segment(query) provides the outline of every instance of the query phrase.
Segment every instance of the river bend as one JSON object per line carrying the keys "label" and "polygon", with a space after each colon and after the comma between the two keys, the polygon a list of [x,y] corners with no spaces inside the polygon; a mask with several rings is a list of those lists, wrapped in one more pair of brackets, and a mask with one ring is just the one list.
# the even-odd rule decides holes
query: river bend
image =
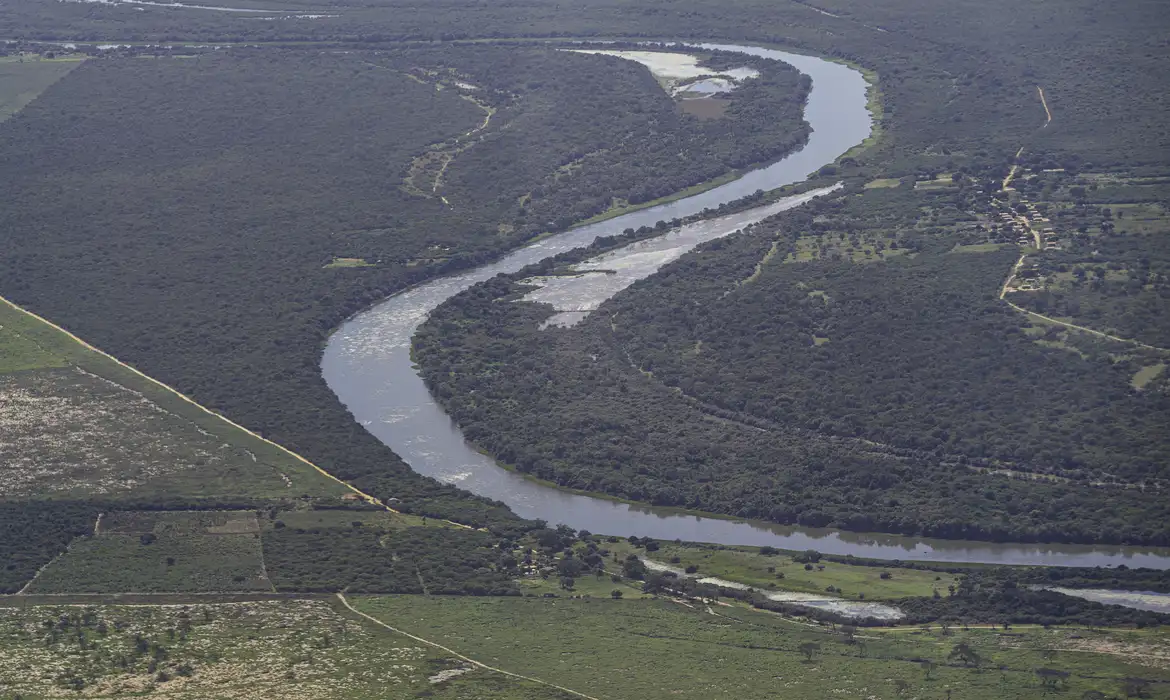
{"label": "river bend", "polygon": [[[548,257],[590,244],[595,238],[694,214],[755,192],[805,180],[810,173],[831,162],[869,136],[873,124],[866,106],[866,81],[858,70],[822,59],[755,47],[698,43],[699,48],[720,49],[785,61],[811,77],[813,85],[804,114],[813,131],[805,148],[772,165],[751,171],[732,182],[684,199],[554,235],[517,250],[498,261],[461,274],[440,278],[395,295],[353,318],[333,333],[322,359],[323,378],[363,426],[405,460],[415,471],[507,504],[519,515],[600,533],[782,548],[885,559],[1075,566],[1119,565],[1170,568],[1170,553],[1158,549],[1105,546],[1010,544],[955,541],[782,526],[673,513],[556,490],[507,471],[469,445],[458,428],[431,396],[410,360],[411,337],[430,312],[451,296],[500,273],[510,273]],[[704,239],[728,234],[776,210],[800,203],[792,201],[706,222]]]}

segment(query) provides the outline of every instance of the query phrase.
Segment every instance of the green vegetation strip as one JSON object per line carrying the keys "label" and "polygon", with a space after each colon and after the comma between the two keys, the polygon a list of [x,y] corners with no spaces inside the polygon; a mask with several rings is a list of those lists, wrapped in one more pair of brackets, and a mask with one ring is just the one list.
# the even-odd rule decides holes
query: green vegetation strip
{"label": "green vegetation strip", "polygon": [[493,598],[425,598],[392,596],[353,598],[354,607],[378,619],[391,620],[397,628],[472,657],[489,660],[495,666],[572,687],[585,688],[601,698],[701,698],[724,693],[748,700],[780,697],[819,700],[840,694],[893,698],[912,691],[919,697],[944,697],[949,688],[954,700],[1035,698],[1047,676],[1037,675],[1036,669],[1052,669],[1063,675],[1072,698],[1091,690],[1117,694],[1131,677],[1153,682],[1170,680],[1168,670],[1140,665],[1093,649],[1122,644],[1135,656],[1165,643],[1165,632],[1119,633],[1031,629],[1013,632],[979,630],[924,633],[915,629],[899,635],[861,633],[796,624],[774,615],[727,606],[657,600]]}

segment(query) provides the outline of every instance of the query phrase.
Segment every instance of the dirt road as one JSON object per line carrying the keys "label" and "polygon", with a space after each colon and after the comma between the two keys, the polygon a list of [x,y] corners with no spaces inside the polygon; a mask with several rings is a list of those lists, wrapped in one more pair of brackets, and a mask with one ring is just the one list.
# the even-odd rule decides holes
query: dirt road
{"label": "dirt road", "polygon": [[391,626],[384,622],[353,607],[341,592],[336,596],[348,610],[382,627],[422,643],[441,650],[463,661],[483,669],[519,679],[550,687],[587,700],[599,700],[598,698],[567,688],[535,678],[511,672],[482,663],[435,642],[417,636]]}

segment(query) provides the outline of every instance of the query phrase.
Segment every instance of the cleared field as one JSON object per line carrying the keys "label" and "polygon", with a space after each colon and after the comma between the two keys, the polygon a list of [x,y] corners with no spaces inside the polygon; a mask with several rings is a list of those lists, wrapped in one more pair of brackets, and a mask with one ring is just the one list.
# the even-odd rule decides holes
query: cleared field
{"label": "cleared field", "polygon": [[[968,700],[1040,697],[1045,691],[1035,669],[1049,669],[1068,676],[1059,683],[1064,697],[1077,698],[1092,690],[1117,697],[1131,678],[1147,681],[1147,697],[1165,697],[1165,682],[1170,680],[1170,656],[1165,632],[1125,633],[1030,629],[1005,632],[990,630],[955,631],[947,636],[914,630],[891,633],[858,633],[852,643],[843,632],[791,623],[773,615],[732,607],[690,607],[664,600],[629,600],[501,598],[427,598],[393,596],[350,598],[355,607],[401,630],[440,643],[475,660],[604,698],[822,698],[946,698]],[[1109,653],[1120,648],[1135,662],[1129,663]],[[965,663],[955,651],[960,646],[969,656]]]}
{"label": "cleared field", "polygon": [[0,57],[0,122],[6,120],[33,100],[42,92],[81,63],[81,59],[66,59],[48,60],[36,55],[14,57]]}
{"label": "cleared field", "polygon": [[274,590],[265,570],[258,525],[253,511],[231,513],[188,513],[184,512],[120,513],[102,516],[96,536],[76,539],[66,552],[41,572],[29,587],[28,593],[113,593],[267,591]]}
{"label": "cleared field", "polygon": [[347,487],[323,475],[286,452],[252,436],[111,359],[89,349],[71,337],[5,303],[0,303],[0,438],[0,492],[9,497],[38,498],[134,497],[209,498],[236,497],[294,498],[339,496],[350,492]]}
{"label": "cleared field", "polygon": [[21,334],[10,326],[0,325],[0,374],[36,369],[63,367],[69,365],[63,357],[44,348],[34,340]]}
{"label": "cleared field", "polygon": [[42,605],[24,608],[0,606],[0,687],[5,698],[163,696],[179,699],[294,698],[305,700],[430,697],[439,700],[494,698],[518,700],[570,697],[550,688],[479,669],[431,647],[381,628],[324,600],[285,600],[211,604],[127,605]]}
{"label": "cleared field", "polygon": [[[79,497],[149,491],[155,493],[193,494],[201,492],[224,493],[227,483],[247,484],[273,492],[286,487],[275,470],[254,464],[242,448],[233,449],[212,434],[200,432],[198,426],[180,419],[133,391],[75,367],[0,375],[0,432],[5,436],[0,445],[0,487],[7,495],[30,497]],[[201,484],[201,477],[213,476],[211,483]]]}

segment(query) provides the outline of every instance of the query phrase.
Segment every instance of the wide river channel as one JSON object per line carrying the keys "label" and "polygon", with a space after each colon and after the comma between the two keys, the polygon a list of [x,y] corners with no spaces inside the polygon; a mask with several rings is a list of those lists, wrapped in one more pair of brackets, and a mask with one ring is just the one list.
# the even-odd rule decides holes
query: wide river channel
{"label": "wide river channel", "polygon": [[[329,340],[322,362],[323,375],[330,387],[367,430],[396,452],[416,471],[506,504],[521,516],[599,533],[730,544],[753,545],[885,559],[1075,566],[1119,565],[1170,568],[1170,552],[1153,548],[965,542],[771,525],[674,513],[565,492],[530,481],[501,467],[469,445],[456,425],[433,399],[412,364],[410,350],[411,337],[430,312],[451,296],[499,273],[511,273],[547,257],[590,244],[596,237],[697,213],[755,192],[798,182],[867,138],[873,125],[866,104],[866,82],[858,70],[826,60],[756,47],[702,44],[702,48],[716,48],[785,61],[812,78],[813,86],[804,115],[814,130],[805,148],[776,163],[747,173],[735,181],[688,198],[551,236],[511,253],[499,261],[461,274],[437,279],[394,296],[347,321]],[[801,197],[721,219],[709,220],[683,237],[682,247],[648,242],[658,250],[671,249],[660,261],[664,263],[704,240],[731,233],[780,209],[797,206],[808,198]]]}

